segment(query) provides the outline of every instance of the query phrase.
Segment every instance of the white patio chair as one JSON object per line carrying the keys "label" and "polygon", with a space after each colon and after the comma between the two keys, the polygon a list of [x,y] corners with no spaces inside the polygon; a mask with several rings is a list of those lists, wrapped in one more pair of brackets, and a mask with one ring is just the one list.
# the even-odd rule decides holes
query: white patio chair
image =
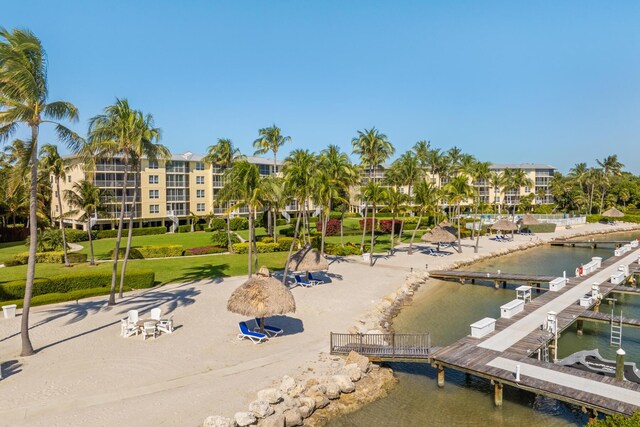
{"label": "white patio chair", "polygon": [[161,308],[157,307],[159,308],[155,308],[151,309],[150,314],[151,319],[158,321],[162,320],[161,319]]}
{"label": "white patio chair", "polygon": [[158,331],[160,332],[169,333],[173,333],[174,329],[173,324],[173,314],[166,319],[162,319],[158,322],[156,326]]}
{"label": "white patio chair", "polygon": [[155,321],[150,321],[148,322],[144,322],[142,331],[143,339],[144,341],[148,336],[153,336],[155,340],[158,333]]}
{"label": "white patio chair", "polygon": [[128,318],[124,318],[126,319],[121,319],[121,336],[125,337],[126,338],[138,334],[139,330],[138,326],[134,323],[135,324],[131,324],[128,322]]}

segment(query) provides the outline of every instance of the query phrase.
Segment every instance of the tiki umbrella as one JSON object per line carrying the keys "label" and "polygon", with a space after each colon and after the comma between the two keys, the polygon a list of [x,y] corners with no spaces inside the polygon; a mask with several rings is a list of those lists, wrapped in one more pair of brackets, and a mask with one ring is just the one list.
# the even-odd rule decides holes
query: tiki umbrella
{"label": "tiki umbrella", "polygon": [[264,333],[264,318],[269,316],[294,312],[296,308],[294,297],[290,290],[278,280],[270,276],[269,270],[265,267],[261,267],[258,273],[249,279],[232,293],[227,303],[227,309],[232,312],[261,319],[260,326],[260,331]]}
{"label": "tiki umbrella", "polygon": [[601,214],[605,217],[619,218],[624,217],[624,213],[613,207]]}
{"label": "tiki umbrella", "polygon": [[525,214],[519,221],[520,224],[528,226],[529,225],[533,225],[540,224],[540,221],[536,219],[533,215],[529,214]]}
{"label": "tiki umbrella", "polygon": [[445,219],[446,220],[444,220],[438,224],[439,227],[450,233],[455,235],[455,234],[457,231],[457,229]]}
{"label": "tiki umbrella", "polygon": [[518,229],[518,226],[514,223],[506,219],[501,219],[497,221],[491,226],[491,229],[498,231],[504,232],[505,231],[511,231],[513,238],[513,235],[514,231]]}
{"label": "tiki umbrella", "polygon": [[451,243],[457,241],[457,237],[456,236],[439,225],[436,225],[432,230],[422,235],[421,240],[426,242],[437,243],[438,247],[438,252],[440,249],[440,243]]}
{"label": "tiki umbrella", "polygon": [[320,254],[317,250],[313,249],[310,245],[306,244],[302,249],[292,255],[288,263],[288,269],[292,271],[304,272],[308,272],[328,270],[329,266],[325,257]]}

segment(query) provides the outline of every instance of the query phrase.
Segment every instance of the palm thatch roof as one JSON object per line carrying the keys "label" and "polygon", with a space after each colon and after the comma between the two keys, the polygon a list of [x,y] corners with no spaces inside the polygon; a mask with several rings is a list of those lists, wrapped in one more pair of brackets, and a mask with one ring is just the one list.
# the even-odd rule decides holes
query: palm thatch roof
{"label": "palm thatch roof", "polygon": [[615,218],[619,218],[624,217],[624,213],[613,207],[603,213],[602,212],[602,216]]}
{"label": "palm thatch roof", "polygon": [[308,244],[297,252],[293,254],[288,262],[288,269],[292,271],[301,271],[303,272],[328,270],[329,266],[326,258]]}
{"label": "palm thatch roof", "polygon": [[457,237],[439,225],[433,228],[432,230],[424,234],[421,238],[422,241],[434,243],[449,243],[457,241]]}
{"label": "palm thatch roof", "polygon": [[250,278],[232,293],[227,303],[227,309],[232,312],[248,316],[260,318],[292,312],[295,312],[296,306],[293,295],[289,289],[278,280],[270,276],[269,270],[265,267],[262,267],[257,275]]}
{"label": "palm thatch roof", "polygon": [[540,221],[530,214],[525,214],[518,222],[522,225],[533,225],[540,224]]}
{"label": "palm thatch roof", "polygon": [[513,231],[518,229],[518,226],[514,223],[506,219],[501,219],[497,221],[491,226],[491,229],[501,231]]}
{"label": "palm thatch roof", "polygon": [[457,229],[450,223],[445,219],[437,225],[446,231],[450,233],[455,235],[457,233]]}

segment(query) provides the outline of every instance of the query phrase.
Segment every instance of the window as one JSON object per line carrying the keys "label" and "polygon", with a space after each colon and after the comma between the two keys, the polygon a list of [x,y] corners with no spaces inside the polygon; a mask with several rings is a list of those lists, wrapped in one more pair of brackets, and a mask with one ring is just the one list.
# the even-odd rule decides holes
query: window
{"label": "window", "polygon": [[152,199],[158,199],[159,197],[159,190],[149,190],[149,198]]}
{"label": "window", "polygon": [[526,194],[530,193],[531,189],[530,191],[530,187],[526,186],[525,189],[525,193],[528,193]]}
{"label": "window", "polygon": [[149,161],[149,165],[148,168],[151,169],[158,169],[158,162],[156,161]]}
{"label": "window", "polygon": [[196,197],[199,198],[204,198],[205,196],[205,190],[199,190],[201,189],[197,190],[196,191]]}
{"label": "window", "polygon": [[200,171],[204,171],[205,170],[204,163],[202,162],[196,162],[196,170]]}
{"label": "window", "polygon": [[151,204],[150,206],[149,204],[150,212],[151,214],[155,214],[159,213],[159,205],[157,204]]}
{"label": "window", "polygon": [[197,203],[197,212],[204,212],[205,210],[205,204],[203,203]]}
{"label": "window", "polygon": [[71,176],[68,176],[68,183],[71,183]]}
{"label": "window", "polygon": [[149,184],[158,184],[159,180],[158,175],[149,175]]}
{"label": "window", "polygon": [[204,184],[204,176],[196,176],[196,184]]}
{"label": "window", "polygon": [[57,204],[55,207],[55,212],[58,212],[59,211],[59,207]]}

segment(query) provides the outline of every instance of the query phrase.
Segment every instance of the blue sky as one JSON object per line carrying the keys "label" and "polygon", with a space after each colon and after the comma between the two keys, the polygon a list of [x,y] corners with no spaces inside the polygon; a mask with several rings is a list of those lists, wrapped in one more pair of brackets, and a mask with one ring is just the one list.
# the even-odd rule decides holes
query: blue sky
{"label": "blue sky", "polygon": [[[447,149],[455,145],[483,160],[499,163],[539,162],[552,164],[564,172],[579,160],[594,164],[594,159],[616,153],[631,172],[640,173],[638,150],[640,135],[640,2],[565,1],[505,2],[479,1],[230,1],[24,1],[3,3],[0,26],[29,28],[41,38],[49,57],[50,99],[70,100],[80,109],[81,121],[73,127],[84,134],[88,119],[119,97],[127,98],[135,107],[152,114],[163,133],[163,142],[175,153],[191,150],[200,154],[219,137],[229,137],[248,155],[259,128],[275,123],[293,139],[280,156],[297,147],[318,151],[332,142],[351,152],[351,141],[357,130],[374,126],[386,133],[400,154],[420,139],[430,140],[433,146]],[[42,137],[51,140],[54,134],[45,130]]]}

